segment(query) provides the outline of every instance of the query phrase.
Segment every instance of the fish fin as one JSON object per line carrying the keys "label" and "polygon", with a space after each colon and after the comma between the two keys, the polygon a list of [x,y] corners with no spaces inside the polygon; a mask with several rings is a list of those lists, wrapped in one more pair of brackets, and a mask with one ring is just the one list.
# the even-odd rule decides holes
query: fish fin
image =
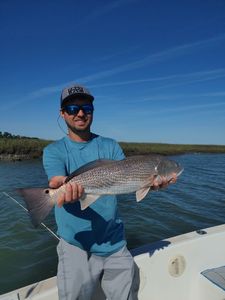
{"label": "fish fin", "polygon": [[79,199],[81,207],[81,210],[83,210],[87,208],[88,207],[100,197],[100,195],[92,194],[85,194],[82,196],[83,197]]}
{"label": "fish fin", "polygon": [[23,197],[27,207],[29,214],[30,215],[32,224],[36,227],[45,219],[50,212],[54,205],[54,201],[51,198],[49,194],[50,189],[46,188],[47,189],[41,188],[30,188],[26,189],[19,189],[17,190],[22,196]]}
{"label": "fish fin", "polygon": [[136,201],[138,202],[140,201],[146,196],[150,189],[150,187],[145,187],[141,189],[140,190],[136,191]]}
{"label": "fish fin", "polygon": [[180,176],[183,172],[184,170],[185,169],[180,166],[180,168],[177,173],[176,175],[178,176],[176,177]]}
{"label": "fish fin", "polygon": [[95,160],[88,163],[82,166],[67,176],[65,183],[66,183],[72,179],[72,178],[81,174],[97,167],[103,166],[106,165],[113,163],[115,163],[115,160],[105,159],[98,159],[100,160]]}

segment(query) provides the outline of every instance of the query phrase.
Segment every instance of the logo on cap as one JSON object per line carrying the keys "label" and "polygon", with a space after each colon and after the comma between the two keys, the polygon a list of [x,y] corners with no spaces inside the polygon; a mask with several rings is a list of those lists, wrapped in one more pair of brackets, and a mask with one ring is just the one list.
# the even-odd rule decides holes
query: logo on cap
{"label": "logo on cap", "polygon": [[77,93],[85,93],[84,89],[82,88],[84,87],[74,86],[76,87],[72,87],[68,89],[68,95],[71,95]]}

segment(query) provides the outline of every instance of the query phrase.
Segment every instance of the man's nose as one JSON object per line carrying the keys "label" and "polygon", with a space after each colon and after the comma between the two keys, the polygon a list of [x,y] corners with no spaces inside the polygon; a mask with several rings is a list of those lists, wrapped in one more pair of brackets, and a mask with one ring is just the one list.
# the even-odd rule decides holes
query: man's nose
{"label": "man's nose", "polygon": [[77,114],[77,116],[84,116],[85,115],[83,110],[81,109],[80,108]]}

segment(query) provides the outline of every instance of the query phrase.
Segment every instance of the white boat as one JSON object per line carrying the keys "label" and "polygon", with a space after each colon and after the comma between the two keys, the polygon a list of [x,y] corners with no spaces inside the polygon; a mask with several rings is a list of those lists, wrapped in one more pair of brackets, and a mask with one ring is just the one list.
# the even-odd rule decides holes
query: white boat
{"label": "white boat", "polygon": [[[134,288],[138,288],[138,300],[225,300],[225,224],[206,229],[188,233],[167,239],[135,249],[131,251],[138,268],[135,277]],[[58,300],[56,281],[56,276],[43,281],[38,282],[0,296],[0,300],[24,300],[22,299]],[[93,299],[98,300],[105,299],[104,295],[99,286]]]}

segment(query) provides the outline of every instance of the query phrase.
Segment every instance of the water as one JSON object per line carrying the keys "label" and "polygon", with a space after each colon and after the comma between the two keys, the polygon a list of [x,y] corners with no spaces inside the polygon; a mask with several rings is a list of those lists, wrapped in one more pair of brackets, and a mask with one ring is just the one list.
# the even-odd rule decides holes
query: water
{"label": "water", "polygon": [[[134,248],[161,239],[195,230],[225,223],[225,154],[189,154],[173,157],[184,166],[184,171],[177,183],[164,190],[149,193],[147,197],[138,204],[135,200],[135,194],[119,196],[119,208],[125,224],[128,248]],[[57,257],[55,249],[57,241],[49,232],[42,228],[36,229],[32,228],[27,213],[2,192],[6,192],[23,204],[24,204],[14,189],[21,187],[38,186],[47,186],[47,180],[40,160],[35,161],[13,162],[0,162],[0,294],[4,293],[9,291],[55,275],[57,264]],[[45,222],[52,230],[56,231],[53,214]]]}

